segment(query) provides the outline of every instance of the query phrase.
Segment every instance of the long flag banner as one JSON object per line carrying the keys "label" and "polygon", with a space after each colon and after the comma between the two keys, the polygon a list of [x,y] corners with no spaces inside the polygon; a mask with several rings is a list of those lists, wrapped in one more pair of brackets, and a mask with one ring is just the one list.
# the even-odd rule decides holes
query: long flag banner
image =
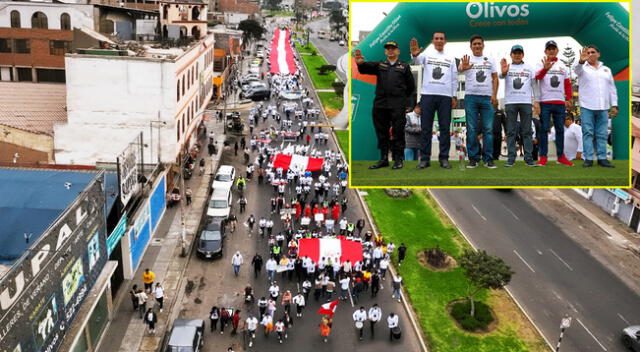
{"label": "long flag banner", "polygon": [[271,74],[295,74],[297,70],[292,49],[289,41],[290,35],[289,29],[284,29],[277,28],[274,32],[274,34],[271,46],[270,57]]}

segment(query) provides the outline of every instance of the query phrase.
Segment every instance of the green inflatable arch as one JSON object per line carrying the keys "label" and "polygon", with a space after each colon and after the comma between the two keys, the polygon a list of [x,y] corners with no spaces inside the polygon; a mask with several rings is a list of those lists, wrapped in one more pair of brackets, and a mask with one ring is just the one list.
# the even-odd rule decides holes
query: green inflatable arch
{"label": "green inflatable arch", "polygon": [[[619,98],[619,114],[613,121],[613,155],[615,159],[629,160],[629,14],[619,3],[528,3],[524,2],[500,3],[399,3],[358,47],[367,60],[384,60],[383,45],[388,40],[398,41],[401,51],[401,60],[410,61],[409,42],[415,36],[422,47],[429,43],[433,32],[437,30],[446,31],[448,42],[465,41],[473,34],[482,35],[486,40],[517,39],[540,37],[552,39],[558,36],[573,36],[581,45],[596,44],[601,50],[601,60],[613,71]],[[351,121],[352,141],[351,155],[353,160],[377,160],[379,156],[371,115],[375,86],[375,77],[359,74],[352,58],[352,117]]]}

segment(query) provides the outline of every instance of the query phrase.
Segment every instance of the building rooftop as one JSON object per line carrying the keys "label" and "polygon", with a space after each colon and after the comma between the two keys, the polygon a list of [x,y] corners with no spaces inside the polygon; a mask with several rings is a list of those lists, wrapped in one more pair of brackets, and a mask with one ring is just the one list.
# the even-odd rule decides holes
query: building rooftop
{"label": "building rooftop", "polygon": [[4,125],[36,133],[42,134],[53,135],[54,125],[61,123],[66,123],[67,119],[66,104],[66,88],[65,84],[60,84],[17,82],[0,82],[0,116],[0,125]]}
{"label": "building rooftop", "polygon": [[[23,254],[76,198],[97,175],[98,171],[37,170],[13,169],[0,169],[0,224],[0,278],[4,273],[3,269],[9,269]],[[108,213],[117,199],[118,191],[118,182],[116,173],[105,173],[105,193]],[[30,234],[29,244],[25,239],[25,233]],[[70,183],[69,189],[64,185]]]}

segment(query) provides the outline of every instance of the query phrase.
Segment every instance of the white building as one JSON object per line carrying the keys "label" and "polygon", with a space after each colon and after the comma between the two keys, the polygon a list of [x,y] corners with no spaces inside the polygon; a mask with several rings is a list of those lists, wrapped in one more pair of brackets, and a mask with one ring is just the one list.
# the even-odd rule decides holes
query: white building
{"label": "white building", "polygon": [[[45,2],[37,1],[32,2],[22,1],[2,1],[0,4],[0,28],[15,28],[16,17],[18,15],[20,26],[16,28],[23,28],[28,29],[32,28],[32,18],[38,11],[46,16],[47,25],[47,29],[56,30],[86,27],[87,28],[94,29],[93,10],[93,5],[88,5],[83,2],[76,3],[65,1],[65,4],[50,2]],[[63,14],[67,14],[70,20],[71,28],[61,28],[62,24],[66,22],[60,20]],[[14,22],[14,26],[12,26],[12,18]]]}

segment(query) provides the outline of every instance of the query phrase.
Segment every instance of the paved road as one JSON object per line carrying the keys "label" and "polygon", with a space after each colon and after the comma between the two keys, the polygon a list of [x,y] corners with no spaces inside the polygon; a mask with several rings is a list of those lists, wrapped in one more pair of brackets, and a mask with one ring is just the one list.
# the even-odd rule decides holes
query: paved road
{"label": "paved road", "polygon": [[[337,64],[339,58],[347,52],[347,46],[342,46],[338,45],[338,41],[330,41],[327,39],[319,39],[317,35],[319,30],[326,30],[329,26],[328,16],[324,18],[316,21],[309,22],[307,25],[315,32],[310,34],[310,40],[315,47],[317,48],[330,64],[335,65]],[[341,79],[346,80],[346,76],[344,72],[336,72],[340,77]]]}
{"label": "paved road", "polygon": [[581,352],[624,351],[619,341],[619,331],[640,317],[640,299],[634,292],[590,255],[587,251],[564,234],[560,228],[539,213],[515,192],[504,192],[493,190],[432,190],[433,194],[458,226],[475,246],[501,257],[510,264],[516,273],[509,287],[514,296],[536,323],[550,342],[555,346],[559,335],[560,320],[565,312],[574,318],[572,325],[565,333],[561,350]]}
{"label": "paved road", "polygon": [[[196,284],[192,292],[184,299],[181,309],[181,316],[206,318],[212,305],[241,308],[243,320],[247,318],[247,312],[254,314],[258,312],[255,305],[245,306],[240,293],[247,283],[252,285],[258,297],[268,296],[266,274],[264,270],[256,280],[250,263],[253,256],[258,251],[266,261],[268,253],[267,240],[260,237],[255,227],[253,234],[249,234],[248,228],[243,224],[251,213],[258,219],[263,216],[272,217],[275,223],[274,235],[284,229],[276,214],[270,214],[269,201],[273,193],[272,185],[259,185],[255,177],[249,184],[246,192],[249,204],[245,213],[240,214],[238,204],[234,205],[234,210],[238,217],[238,229],[225,240],[225,252],[222,259],[214,261],[206,261],[193,257],[186,272],[189,280],[193,280]],[[288,340],[280,346],[275,335],[265,338],[260,327],[255,346],[251,351],[347,351],[352,350],[387,351],[391,348],[404,351],[419,351],[418,339],[410,327],[408,319],[401,304],[391,299],[391,292],[387,284],[388,280],[383,282],[384,286],[376,300],[365,294],[360,302],[368,308],[376,302],[382,307],[384,319],[392,311],[400,315],[403,337],[400,341],[389,342],[386,321],[379,323],[376,329],[376,339],[372,339],[368,329],[365,332],[365,339],[360,343],[357,338],[351,317],[354,310],[350,302],[341,302],[338,306],[329,342],[325,343],[320,338],[318,326],[321,316],[315,313],[322,302],[314,302],[312,294],[302,318],[294,318],[294,325],[290,331]],[[206,332],[204,351],[226,351],[227,346],[234,345],[237,351],[242,350],[241,340],[237,337],[230,337],[229,327],[224,334]],[[363,209],[359,207],[354,190],[347,190],[348,207],[345,215],[350,219],[364,218]],[[222,164],[231,164],[241,173],[245,172],[241,152],[235,157],[233,148],[223,153]],[[230,263],[231,256],[238,250],[242,252],[245,261],[238,279],[234,277]],[[294,294],[298,291],[295,280],[282,279],[279,273],[277,277],[282,293],[285,288],[291,290]],[[337,150],[337,146],[331,140],[327,146],[311,144],[313,148]],[[255,130],[259,130],[276,123],[270,119],[265,123],[261,121]],[[283,308],[279,303],[275,316],[279,318],[282,314]],[[238,198],[238,193],[234,192],[234,203]],[[230,139],[237,138],[229,134]],[[207,319],[207,330],[210,323]]]}

